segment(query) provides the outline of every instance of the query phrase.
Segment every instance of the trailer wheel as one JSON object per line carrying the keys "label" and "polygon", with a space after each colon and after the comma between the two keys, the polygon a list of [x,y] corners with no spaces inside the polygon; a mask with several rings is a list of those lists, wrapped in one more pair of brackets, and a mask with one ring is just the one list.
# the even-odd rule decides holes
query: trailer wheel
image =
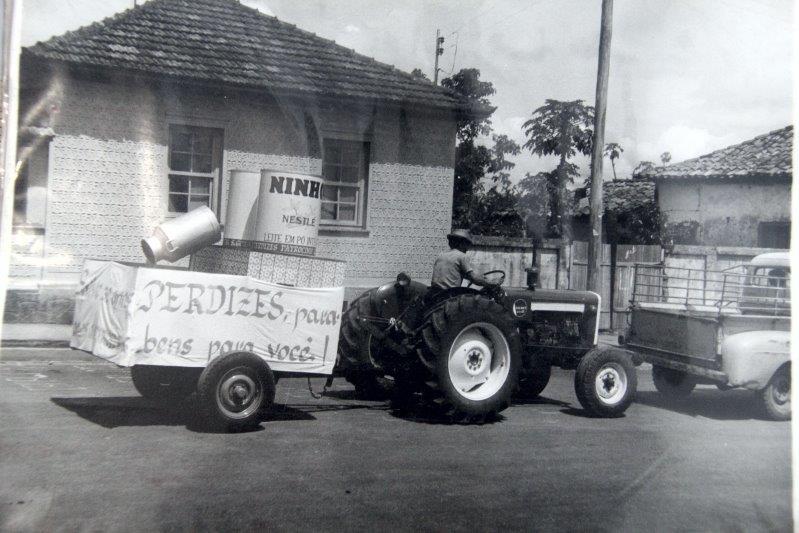
{"label": "trailer wheel", "polygon": [[275,395],[275,383],[273,374],[267,363],[254,354],[246,352],[235,352],[212,360],[200,376],[198,387],[198,393],[201,411],[205,419],[212,427],[229,431],[241,430],[258,424],[262,410],[272,405]]}
{"label": "trailer wheel", "polygon": [[758,392],[766,415],[770,420],[786,421],[791,419],[791,403],[790,398],[791,378],[789,366],[782,366],[774,375],[769,382],[767,387]]}
{"label": "trailer wheel", "polygon": [[142,396],[148,399],[166,401],[182,400],[196,390],[199,376],[202,369],[194,368],[151,365],[133,365],[131,369],[131,378],[135,388]]}
{"label": "trailer wheel", "polygon": [[690,395],[696,385],[696,380],[685,372],[657,365],[653,365],[652,370],[652,374],[654,385],[658,392],[667,397],[673,399],[683,399]]}
{"label": "trailer wheel", "polygon": [[512,393],[515,389],[521,360],[518,334],[506,312],[501,305],[481,295],[465,294],[450,299],[429,314],[422,328],[423,350],[427,350],[427,355],[435,354],[435,381],[432,393],[443,412],[455,421],[478,423],[497,414],[509,406]]}
{"label": "trailer wheel", "polygon": [[551,377],[552,367],[548,365],[537,365],[530,369],[525,369],[520,373],[518,386],[516,396],[523,399],[533,399],[538,397],[546,387]]}
{"label": "trailer wheel", "polygon": [[581,406],[593,416],[608,418],[621,416],[633,401],[637,386],[637,375],[631,359],[624,351],[605,348],[592,350],[582,358],[577,368],[575,376],[575,391]]}

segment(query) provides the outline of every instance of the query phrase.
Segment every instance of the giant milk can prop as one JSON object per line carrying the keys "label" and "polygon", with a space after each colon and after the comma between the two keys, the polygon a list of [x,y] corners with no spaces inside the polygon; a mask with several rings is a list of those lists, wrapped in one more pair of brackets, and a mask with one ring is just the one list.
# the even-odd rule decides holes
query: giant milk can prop
{"label": "giant milk can prop", "polygon": [[229,178],[229,191],[224,230],[224,245],[241,246],[256,239],[256,230],[258,211],[258,203],[261,173],[242,170],[231,170]]}
{"label": "giant milk can prop", "polygon": [[261,170],[261,176],[259,198],[257,208],[256,240],[267,244],[261,248],[265,251],[303,255],[315,255],[316,243],[321,212],[321,196],[322,178],[317,176],[271,170]]}
{"label": "giant milk can prop", "polygon": [[141,245],[144,253],[149,263],[154,264],[161,260],[166,260],[172,263],[196,251],[219,241],[221,237],[221,228],[213,211],[206,206],[202,206],[176,218],[162,222],[155,229],[152,236],[142,240]]}

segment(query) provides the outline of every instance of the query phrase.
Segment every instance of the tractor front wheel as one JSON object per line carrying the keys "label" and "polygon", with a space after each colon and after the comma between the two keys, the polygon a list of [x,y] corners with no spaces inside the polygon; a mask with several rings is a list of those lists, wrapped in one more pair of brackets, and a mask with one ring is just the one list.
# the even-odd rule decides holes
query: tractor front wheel
{"label": "tractor front wheel", "polygon": [[637,377],[635,368],[629,355],[623,351],[609,348],[599,348],[591,351],[582,358],[578,366],[575,377],[575,391],[578,399],[583,408],[593,416],[607,418],[621,416],[633,401],[637,386]]}

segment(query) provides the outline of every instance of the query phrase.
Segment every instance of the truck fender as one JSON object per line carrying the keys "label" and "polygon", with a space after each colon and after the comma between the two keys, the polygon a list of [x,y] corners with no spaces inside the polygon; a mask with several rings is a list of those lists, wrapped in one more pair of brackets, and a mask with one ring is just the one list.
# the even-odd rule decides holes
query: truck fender
{"label": "truck fender", "polygon": [[721,344],[722,370],[728,377],[728,385],[735,387],[742,387],[754,390],[759,390],[767,386],[771,378],[778,369],[790,361],[790,332],[768,330],[766,331],[752,331],[735,334],[726,337]]}

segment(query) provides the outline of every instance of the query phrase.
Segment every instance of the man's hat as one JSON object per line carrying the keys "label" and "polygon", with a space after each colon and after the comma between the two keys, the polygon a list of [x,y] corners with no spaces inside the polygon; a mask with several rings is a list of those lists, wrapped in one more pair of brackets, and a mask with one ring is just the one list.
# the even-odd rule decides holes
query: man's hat
{"label": "man's hat", "polygon": [[472,236],[469,230],[465,229],[456,229],[447,235],[447,239],[460,239],[465,241],[472,245],[474,244]]}

